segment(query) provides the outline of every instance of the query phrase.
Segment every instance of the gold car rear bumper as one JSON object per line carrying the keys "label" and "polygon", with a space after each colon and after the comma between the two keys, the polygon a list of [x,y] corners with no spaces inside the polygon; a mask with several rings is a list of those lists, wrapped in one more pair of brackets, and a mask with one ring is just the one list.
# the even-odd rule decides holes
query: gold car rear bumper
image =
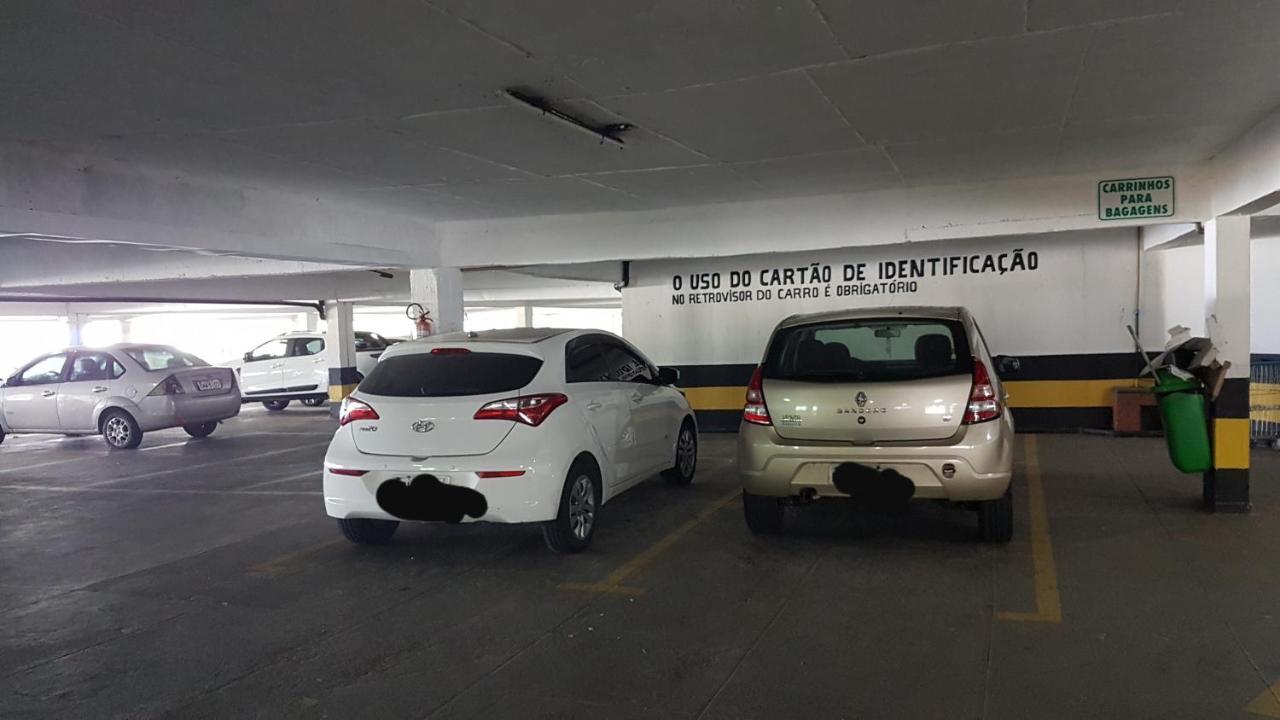
{"label": "gold car rear bumper", "polygon": [[980,501],[997,499],[1004,494],[1012,478],[1013,427],[1006,415],[994,421],[964,427],[958,435],[943,444],[860,446],[830,442],[809,443],[781,438],[773,427],[743,423],[738,438],[738,466],[744,490],[757,495],[780,497],[809,495],[815,497],[846,497],[832,482],[832,472],[840,463],[857,463],[885,470],[893,470],[910,479],[915,486],[914,497],[955,501]]}

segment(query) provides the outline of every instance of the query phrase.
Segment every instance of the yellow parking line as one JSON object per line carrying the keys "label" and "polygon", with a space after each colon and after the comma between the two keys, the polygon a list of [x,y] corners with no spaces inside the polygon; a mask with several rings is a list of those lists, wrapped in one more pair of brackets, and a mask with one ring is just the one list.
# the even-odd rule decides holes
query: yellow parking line
{"label": "yellow parking line", "polygon": [[324,542],[262,562],[250,565],[247,571],[247,575],[256,576],[274,577],[285,571],[287,564],[306,556],[336,546],[346,544],[345,540],[332,540]]}
{"label": "yellow parking line", "polygon": [[1032,612],[997,611],[994,618],[1005,621],[1015,621],[1061,623],[1062,619],[1061,601],[1049,529],[1048,515],[1040,469],[1035,435],[1027,435],[1023,437],[1026,460],[1026,470],[1030,515],[1030,527],[1033,563],[1036,610]]}
{"label": "yellow parking line", "polygon": [[1243,708],[1245,712],[1265,717],[1280,718],[1280,682],[1276,682],[1267,688],[1247,705]]}
{"label": "yellow parking line", "polygon": [[603,594],[636,595],[644,594],[645,589],[640,587],[619,585],[612,585],[602,582],[598,583],[563,583],[558,586],[562,590],[580,592]]}
{"label": "yellow parking line", "polygon": [[603,580],[597,583],[563,583],[559,587],[563,590],[599,593],[608,593],[637,594],[644,592],[642,588],[623,586],[622,582],[650,565],[692,529],[708,519],[721,509],[740,497],[741,492],[738,488],[713,502],[697,515],[679,526],[630,559],[612,572]]}

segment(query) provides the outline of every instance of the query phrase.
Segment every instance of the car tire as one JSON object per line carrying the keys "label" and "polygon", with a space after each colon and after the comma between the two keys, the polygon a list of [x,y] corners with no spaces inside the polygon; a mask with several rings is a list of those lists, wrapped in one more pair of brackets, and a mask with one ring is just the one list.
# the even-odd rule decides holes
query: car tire
{"label": "car tire", "polygon": [[674,465],[661,473],[669,482],[675,485],[688,485],[692,483],[696,472],[698,453],[698,437],[694,424],[686,418],[681,427],[677,439],[675,451]]}
{"label": "car tire", "polygon": [[289,400],[270,400],[262,403],[265,408],[270,411],[277,412],[282,411],[288,407],[291,401]]}
{"label": "car tire", "polygon": [[212,434],[218,426],[217,421],[197,424],[187,425],[183,426],[184,431],[190,436],[197,439],[205,438]]}
{"label": "car tire", "polygon": [[355,544],[380,545],[387,544],[398,529],[399,521],[371,519],[338,519],[337,522],[341,532],[346,539]]}
{"label": "car tire", "polygon": [[5,430],[1,429],[0,430],[0,444],[2,444],[6,436]]}
{"label": "car tire", "polygon": [[556,518],[543,523],[542,530],[545,543],[552,551],[562,554],[580,553],[588,547],[594,534],[601,497],[601,481],[598,470],[593,463],[579,459],[570,468],[563,488]]}
{"label": "car tire", "polygon": [[1013,537],[1013,513],[1012,486],[1010,486],[1002,497],[997,499],[978,503],[978,517],[979,533],[982,540],[992,543],[1008,543]]}
{"label": "car tire", "polygon": [[743,505],[746,524],[752,532],[758,535],[768,535],[777,534],[782,531],[784,508],[779,498],[756,495],[743,490]]}
{"label": "car tire", "polygon": [[306,398],[301,400],[302,405],[309,407],[318,407],[323,404],[325,400],[321,398]]}
{"label": "car tire", "polygon": [[118,409],[112,409],[104,413],[100,422],[101,434],[110,449],[136,449],[142,441],[143,433],[136,421],[128,412]]}

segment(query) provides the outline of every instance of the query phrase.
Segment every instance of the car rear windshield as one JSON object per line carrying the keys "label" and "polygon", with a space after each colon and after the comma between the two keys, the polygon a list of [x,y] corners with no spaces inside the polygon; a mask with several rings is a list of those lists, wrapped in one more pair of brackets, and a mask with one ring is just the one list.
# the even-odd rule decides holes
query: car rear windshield
{"label": "car rear windshield", "polygon": [[193,367],[201,367],[209,365],[205,361],[195,356],[167,346],[133,346],[125,349],[126,354],[148,371],[159,371],[169,369],[181,369]]}
{"label": "car rear windshield", "polygon": [[957,321],[927,318],[885,318],[836,321],[791,327],[779,331],[775,336],[765,359],[764,376],[773,379],[820,382],[876,382],[908,380],[971,373],[972,359],[963,325]]}
{"label": "car rear windshield", "polygon": [[367,394],[396,397],[438,397],[482,395],[514,391],[528,385],[543,364],[540,359],[522,355],[495,353],[470,353],[448,354],[415,353],[384,358],[360,384],[360,391]]}

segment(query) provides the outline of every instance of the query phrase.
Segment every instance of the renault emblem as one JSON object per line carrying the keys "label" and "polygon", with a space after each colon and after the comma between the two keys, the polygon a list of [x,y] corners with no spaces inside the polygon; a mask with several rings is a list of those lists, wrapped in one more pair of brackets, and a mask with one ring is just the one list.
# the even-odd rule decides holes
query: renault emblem
{"label": "renault emblem", "polygon": [[432,420],[424,419],[419,419],[421,420],[414,421],[411,426],[412,430],[419,433],[426,433],[431,431],[435,428],[435,424]]}
{"label": "renault emblem", "polygon": [[858,407],[865,407],[867,403],[867,395],[863,392],[858,392],[855,398],[856,403]]}

